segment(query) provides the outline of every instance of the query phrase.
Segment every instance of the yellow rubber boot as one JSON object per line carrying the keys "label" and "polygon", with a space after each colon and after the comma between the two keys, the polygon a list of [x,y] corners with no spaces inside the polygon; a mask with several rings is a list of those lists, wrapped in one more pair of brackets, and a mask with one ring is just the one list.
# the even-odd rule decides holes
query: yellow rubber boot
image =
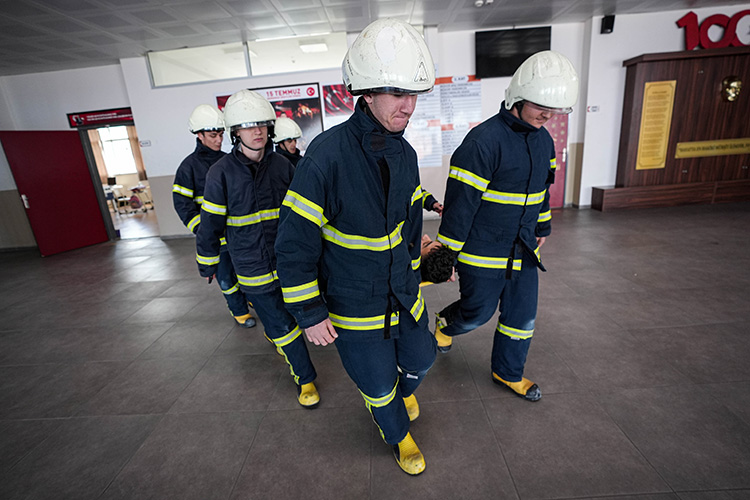
{"label": "yellow rubber boot", "polygon": [[420,412],[419,405],[416,398],[413,393],[410,397],[403,398],[404,402],[410,422],[416,420],[419,416]]}
{"label": "yellow rubber boot", "polygon": [[234,318],[240,326],[247,328],[255,327],[256,321],[252,315],[249,313],[244,315],[238,316],[234,316]]}
{"label": "yellow rubber boot", "polygon": [[416,475],[420,474],[424,471],[426,466],[424,457],[409,433],[406,436],[399,444],[393,446],[393,450],[394,456],[400,468],[409,475]]}
{"label": "yellow rubber boot", "polygon": [[308,383],[298,386],[298,401],[300,405],[307,409],[313,409],[318,405],[320,401],[320,396],[313,382]]}
{"label": "yellow rubber boot", "polygon": [[515,394],[529,401],[535,402],[541,399],[542,395],[538,386],[533,382],[525,378],[517,382],[509,382],[504,380],[493,372],[492,374],[493,380],[496,384],[505,386],[513,390]]}
{"label": "yellow rubber boot", "polygon": [[436,324],[435,331],[435,336],[437,343],[437,350],[443,353],[447,353],[452,347],[453,338],[442,333],[439,324]]}

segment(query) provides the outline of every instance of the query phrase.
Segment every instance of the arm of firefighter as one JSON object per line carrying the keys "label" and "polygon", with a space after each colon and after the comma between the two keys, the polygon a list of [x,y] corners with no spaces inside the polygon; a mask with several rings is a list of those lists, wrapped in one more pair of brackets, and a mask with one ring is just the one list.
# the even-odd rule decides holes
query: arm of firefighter
{"label": "arm of firefighter", "polygon": [[442,221],[436,239],[445,246],[456,252],[461,252],[473,223],[474,217],[479,208],[483,195],[486,191],[492,177],[494,162],[489,160],[486,153],[476,141],[470,140],[462,143],[451,158],[451,165],[447,182],[444,207],[442,215]]}
{"label": "arm of firefighter", "polygon": [[421,275],[420,271],[421,261],[422,239],[422,209],[423,191],[419,181],[419,176],[417,171],[416,183],[416,187],[412,195],[409,214],[402,230],[402,237],[408,249],[411,260],[411,268],[416,274],[417,281],[421,282]]}
{"label": "arm of firefighter", "polygon": [[306,329],[319,324],[328,318],[328,311],[320,293],[318,282],[318,264],[322,251],[321,227],[327,222],[324,212],[326,194],[325,179],[315,163],[310,159],[303,159],[299,164],[281,207],[278,232],[275,247],[277,263],[277,272],[282,288],[285,305],[301,327]]}
{"label": "arm of firefighter", "polygon": [[195,202],[195,188],[193,178],[186,165],[182,164],[178,169],[174,180],[172,192],[173,204],[176,211],[183,223],[191,232],[196,233],[198,225],[200,221],[200,205]]}
{"label": "arm of firefighter", "polygon": [[434,211],[440,215],[442,213],[443,205],[439,203],[437,199],[429,192],[422,188],[422,204],[424,209],[430,211]]}
{"label": "arm of firefighter", "polygon": [[221,239],[225,232],[227,212],[226,189],[226,183],[222,171],[211,168],[207,175],[204,196],[200,217],[202,221],[197,230],[196,237],[197,254],[196,258],[201,276],[208,277],[214,275],[219,262]]}
{"label": "arm of firefighter", "polygon": [[[551,232],[551,215],[549,190],[555,179],[556,163],[556,159],[553,144],[550,159],[550,164],[544,200],[541,206],[535,231],[535,236],[538,238],[546,238]],[[539,242],[537,246],[541,246]],[[542,240],[543,245],[544,240]]]}

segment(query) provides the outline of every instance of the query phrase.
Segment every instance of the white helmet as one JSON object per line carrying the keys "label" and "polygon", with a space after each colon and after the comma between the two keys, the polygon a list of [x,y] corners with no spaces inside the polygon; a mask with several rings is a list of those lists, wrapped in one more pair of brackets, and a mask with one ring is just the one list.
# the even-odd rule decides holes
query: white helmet
{"label": "white helmet", "polygon": [[505,102],[506,109],[510,110],[516,102],[528,101],[537,105],[552,109],[559,113],[570,113],[578,98],[579,82],[577,72],[568,58],[558,52],[550,51],[541,51],[527,58],[515,72],[506,91]]}
{"label": "white helmet", "polygon": [[194,109],[189,118],[189,129],[191,133],[197,133],[203,131],[224,131],[224,122],[222,114],[215,106],[205,104],[201,104]]}
{"label": "white helmet", "polygon": [[275,135],[273,139],[273,143],[279,143],[289,139],[297,139],[302,136],[302,132],[299,126],[291,119],[282,114],[276,120],[274,128]]}
{"label": "white helmet", "polygon": [[249,90],[240,90],[227,99],[224,109],[224,122],[232,133],[239,129],[264,126],[272,126],[276,118],[275,112],[271,104],[262,96],[256,92]]}
{"label": "white helmet", "polygon": [[429,50],[422,36],[409,24],[401,20],[386,18],[374,21],[361,32],[348,51],[342,63],[342,72],[345,85],[352,95],[360,95],[372,92],[417,94],[432,91],[435,80],[435,67]]}

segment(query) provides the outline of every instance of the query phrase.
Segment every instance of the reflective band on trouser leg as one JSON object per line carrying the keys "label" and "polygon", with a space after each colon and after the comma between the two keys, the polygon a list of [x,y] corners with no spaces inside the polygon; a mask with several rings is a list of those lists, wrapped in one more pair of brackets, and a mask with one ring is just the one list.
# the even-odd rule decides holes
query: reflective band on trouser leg
{"label": "reflective band on trouser leg", "polygon": [[362,396],[368,409],[373,417],[373,420],[378,427],[381,437],[384,441],[386,440],[385,435],[376,418],[373,412],[373,408],[382,408],[388,405],[394,400],[398,386],[398,380],[389,394],[378,398],[368,396],[360,390]]}
{"label": "reflective band on trouser leg", "polygon": [[521,340],[525,340],[529,339],[533,336],[534,330],[523,330],[510,327],[499,322],[497,328],[498,332],[512,338]]}
{"label": "reflective band on trouser leg", "polygon": [[235,283],[233,286],[226,290],[222,289],[222,293],[226,295],[230,295],[238,291],[239,291],[239,283]]}
{"label": "reflective band on trouser leg", "polygon": [[300,337],[302,330],[298,325],[293,330],[283,337],[270,339],[277,347],[279,351],[284,357],[290,369],[290,373],[293,378],[295,383],[299,385],[299,376],[295,373],[293,364],[289,359],[286,352],[284,351],[283,347],[287,346]]}

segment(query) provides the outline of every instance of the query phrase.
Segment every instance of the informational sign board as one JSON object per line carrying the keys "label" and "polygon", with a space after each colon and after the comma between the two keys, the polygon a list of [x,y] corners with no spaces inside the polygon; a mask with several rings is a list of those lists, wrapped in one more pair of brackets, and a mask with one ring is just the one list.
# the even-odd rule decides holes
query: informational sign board
{"label": "informational sign board", "polygon": [[95,127],[102,127],[115,124],[132,123],[133,119],[131,108],[120,108],[104,110],[72,113],[68,113],[67,116],[70,128]]}
{"label": "informational sign board", "polygon": [[676,80],[669,81],[657,81],[645,83],[636,165],[636,170],[660,169],[665,167],[676,85]]}

